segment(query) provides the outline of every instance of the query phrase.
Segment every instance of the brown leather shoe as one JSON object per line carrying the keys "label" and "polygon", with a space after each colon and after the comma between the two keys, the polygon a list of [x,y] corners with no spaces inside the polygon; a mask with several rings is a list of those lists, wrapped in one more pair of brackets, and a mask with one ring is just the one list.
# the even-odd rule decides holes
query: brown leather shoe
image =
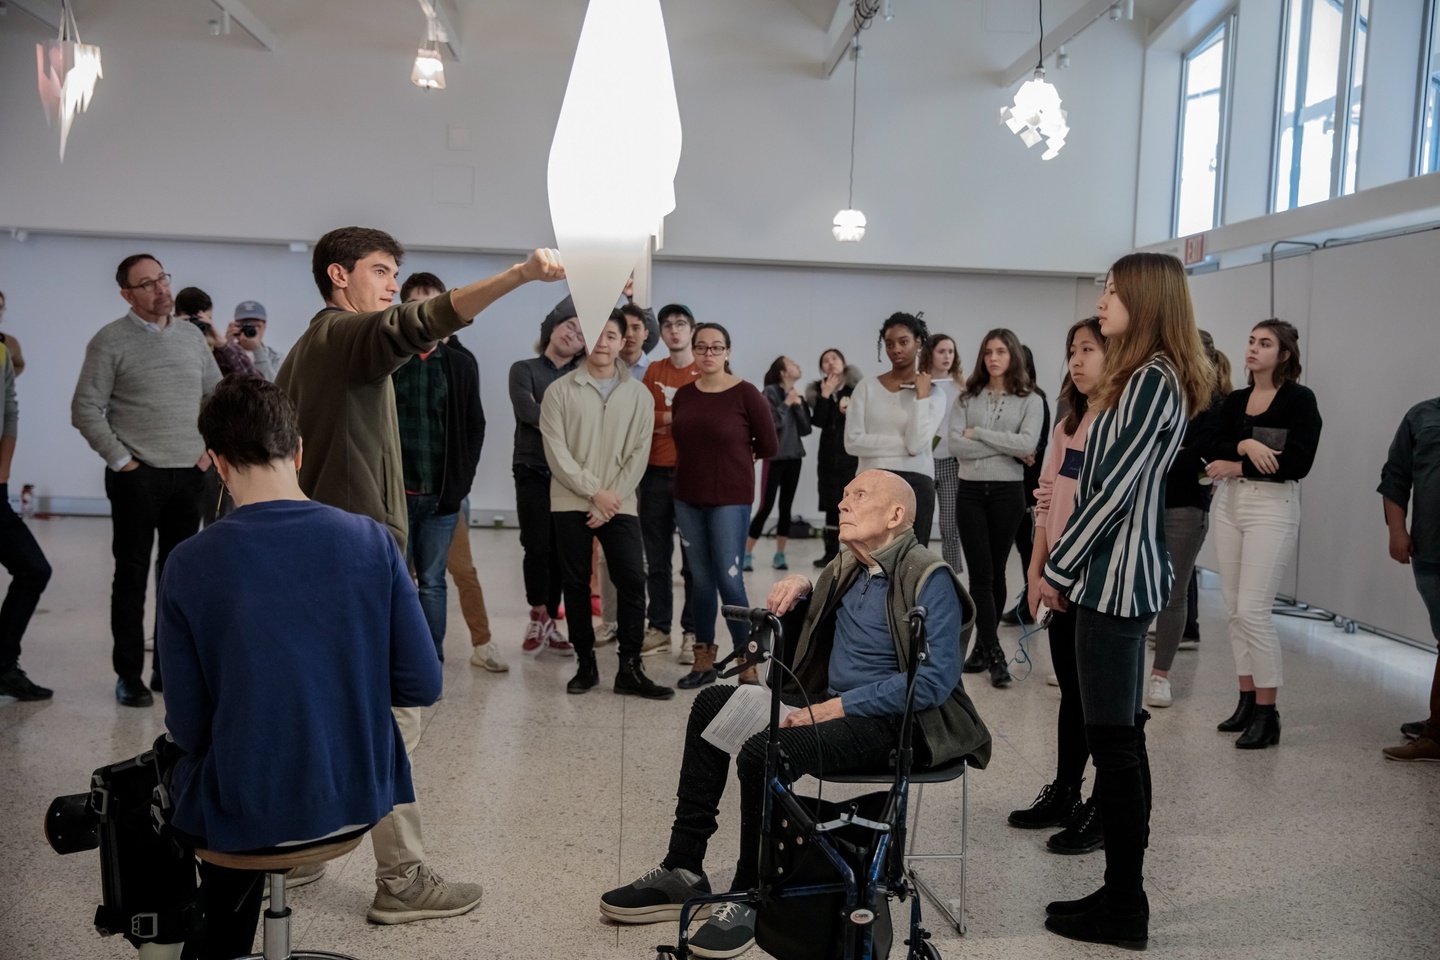
{"label": "brown leather shoe", "polygon": [[1386,748],[1381,751],[1386,759],[1404,762],[1415,762],[1419,761],[1440,762],[1440,743],[1423,736],[1400,746]]}

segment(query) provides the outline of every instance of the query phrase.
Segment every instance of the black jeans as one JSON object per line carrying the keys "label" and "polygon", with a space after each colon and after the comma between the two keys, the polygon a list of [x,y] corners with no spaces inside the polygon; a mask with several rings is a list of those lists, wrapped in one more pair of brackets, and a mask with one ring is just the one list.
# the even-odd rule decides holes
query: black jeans
{"label": "black jeans", "polygon": [[[673,624],[673,554],[677,527],[673,494],[674,468],[652,465],[646,468],[638,489],[640,526],[644,542],[648,601],[648,625],[669,634]],[[691,598],[693,582],[688,557],[682,548],[681,576],[683,581],[682,632],[694,633]]]}
{"label": "black jeans", "polygon": [[1061,697],[1057,721],[1057,752],[1056,779],[1063,785],[1079,788],[1089,753],[1086,737],[1084,712],[1081,699],[1075,652],[1076,630],[1076,607],[1072,604],[1067,610],[1053,612],[1047,632],[1049,641],[1052,663],[1059,685]]}
{"label": "black jeans", "polygon": [[895,471],[896,475],[902,478],[912,488],[917,500],[914,529],[917,540],[924,546],[928,546],[934,519],[936,500],[936,489],[933,477],[908,471]]}
{"label": "black jeans", "polygon": [[[724,685],[706,687],[697,697],[690,712],[678,788],[675,818],[664,866],[670,869],[681,868],[701,873],[709,839],[716,831],[719,806],[728,778],[730,756],[703,739],[703,731],[738,687]],[[898,742],[899,718],[844,717],[815,725],[785,728],[778,731],[785,760],[779,775],[789,784],[800,777],[821,772],[884,768]],[[749,889],[758,883],[761,821],[766,784],[764,777],[768,731],[761,731],[746,742],[735,762],[741,787],[740,851],[731,890]],[[794,706],[801,701],[787,699]]]}
{"label": "black jeans", "polygon": [[622,660],[641,657],[645,611],[645,577],[643,565],[643,547],[639,521],[635,516],[618,515],[594,530],[587,526],[587,512],[565,511],[552,514],[565,601],[570,612],[569,639],[579,656],[593,656],[594,634],[590,608],[590,585],[594,541],[599,539],[617,595],[617,636],[619,656]]}
{"label": "black jeans", "polygon": [[[199,530],[205,476],[197,468],[156,468],[138,462],[136,469],[120,472],[106,469],[105,487],[112,514],[112,549],[115,565],[111,604],[112,662],[116,675],[122,678],[140,680],[144,665],[144,610],[151,555],[158,534],[158,553],[154,562],[157,592],[170,551]],[[157,635],[152,665],[158,672],[160,639]]]}
{"label": "black jeans", "polygon": [[[527,603],[532,607],[544,606],[552,619],[558,616],[562,591],[550,505],[550,474],[548,470],[514,463],[513,474],[515,479],[517,512],[523,553],[522,570]],[[590,609],[588,587],[585,601],[579,608],[571,606],[578,617]]]}
{"label": "black jeans", "polygon": [[1023,481],[969,481],[961,479],[958,487],[956,515],[965,562],[969,576],[969,588],[976,605],[976,642],[989,646],[998,645],[998,617],[1006,602],[1006,563],[1019,526],[1025,515]]}
{"label": "black jeans", "polygon": [[759,539],[763,534],[765,524],[778,496],[779,504],[776,533],[780,537],[789,537],[793,499],[798,487],[803,459],[778,459],[767,462],[766,479],[761,506],[752,518],[749,535],[753,539]]}
{"label": "black jeans", "polygon": [[40,598],[52,575],[52,570],[41,549],[25,523],[11,508],[8,496],[8,483],[0,483],[0,563],[13,578],[0,611],[0,673],[16,664],[21,654],[21,641]]}
{"label": "black jeans", "polygon": [[1074,606],[1076,619],[1075,654],[1085,721],[1088,725],[1131,726],[1142,708],[1145,673],[1145,645],[1146,633],[1153,616],[1131,618],[1114,616],[1083,606]]}

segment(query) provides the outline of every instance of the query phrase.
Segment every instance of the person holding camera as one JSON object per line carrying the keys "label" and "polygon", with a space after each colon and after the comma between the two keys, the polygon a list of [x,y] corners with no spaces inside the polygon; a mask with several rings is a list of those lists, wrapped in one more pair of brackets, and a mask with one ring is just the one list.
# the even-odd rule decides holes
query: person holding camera
{"label": "person holding camera", "polygon": [[263,341],[267,325],[267,310],[258,301],[246,300],[237,305],[234,312],[234,318],[227,331],[227,339],[238,344],[252,363],[257,373],[266,380],[274,382],[284,359],[282,354]]}
{"label": "person holding camera", "polygon": [[[233,328],[223,335],[215,325],[213,315],[213,300],[207,293],[198,287],[186,287],[177,293],[174,300],[176,317],[185,320],[196,327],[204,336],[210,347],[222,376],[233,374],[260,375],[250,357],[234,339]],[[207,487],[207,503],[211,501]],[[220,487],[217,480],[212,486]],[[206,522],[213,522],[213,515]]]}

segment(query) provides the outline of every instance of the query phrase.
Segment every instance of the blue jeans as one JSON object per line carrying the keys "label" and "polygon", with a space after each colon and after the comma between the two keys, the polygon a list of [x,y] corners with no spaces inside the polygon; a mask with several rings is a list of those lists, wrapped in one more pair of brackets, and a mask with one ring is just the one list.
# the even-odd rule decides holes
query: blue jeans
{"label": "blue jeans", "polygon": [[[750,505],[696,507],[677,500],[675,504],[676,517],[681,533],[682,547],[690,564],[694,586],[692,598],[696,638],[699,643],[714,644],[719,602],[729,605],[749,606],[742,571],[742,563],[750,516]],[[733,622],[727,624],[737,648],[746,641],[747,625]]]}
{"label": "blue jeans", "polygon": [[1075,605],[1075,657],[1084,722],[1088,726],[1133,726],[1137,715],[1141,712],[1145,672],[1145,640],[1151,616],[1131,618],[1108,615],[1081,605]]}
{"label": "blue jeans", "polygon": [[444,661],[443,643],[446,631],[446,608],[447,602],[446,563],[458,516],[455,512],[442,515],[435,513],[438,502],[437,495],[407,495],[409,530],[406,559],[414,569],[417,581],[419,599],[440,661]]}

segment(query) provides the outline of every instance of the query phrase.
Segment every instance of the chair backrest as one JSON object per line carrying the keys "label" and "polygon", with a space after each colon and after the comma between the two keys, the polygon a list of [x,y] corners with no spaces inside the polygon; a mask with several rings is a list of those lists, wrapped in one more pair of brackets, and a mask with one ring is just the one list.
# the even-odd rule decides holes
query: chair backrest
{"label": "chair backrest", "polygon": [[200,860],[231,869],[267,872],[276,872],[323,863],[346,855],[355,849],[363,838],[364,832],[336,842],[296,848],[292,850],[281,848],[261,853],[230,853],[199,849],[194,852]]}

